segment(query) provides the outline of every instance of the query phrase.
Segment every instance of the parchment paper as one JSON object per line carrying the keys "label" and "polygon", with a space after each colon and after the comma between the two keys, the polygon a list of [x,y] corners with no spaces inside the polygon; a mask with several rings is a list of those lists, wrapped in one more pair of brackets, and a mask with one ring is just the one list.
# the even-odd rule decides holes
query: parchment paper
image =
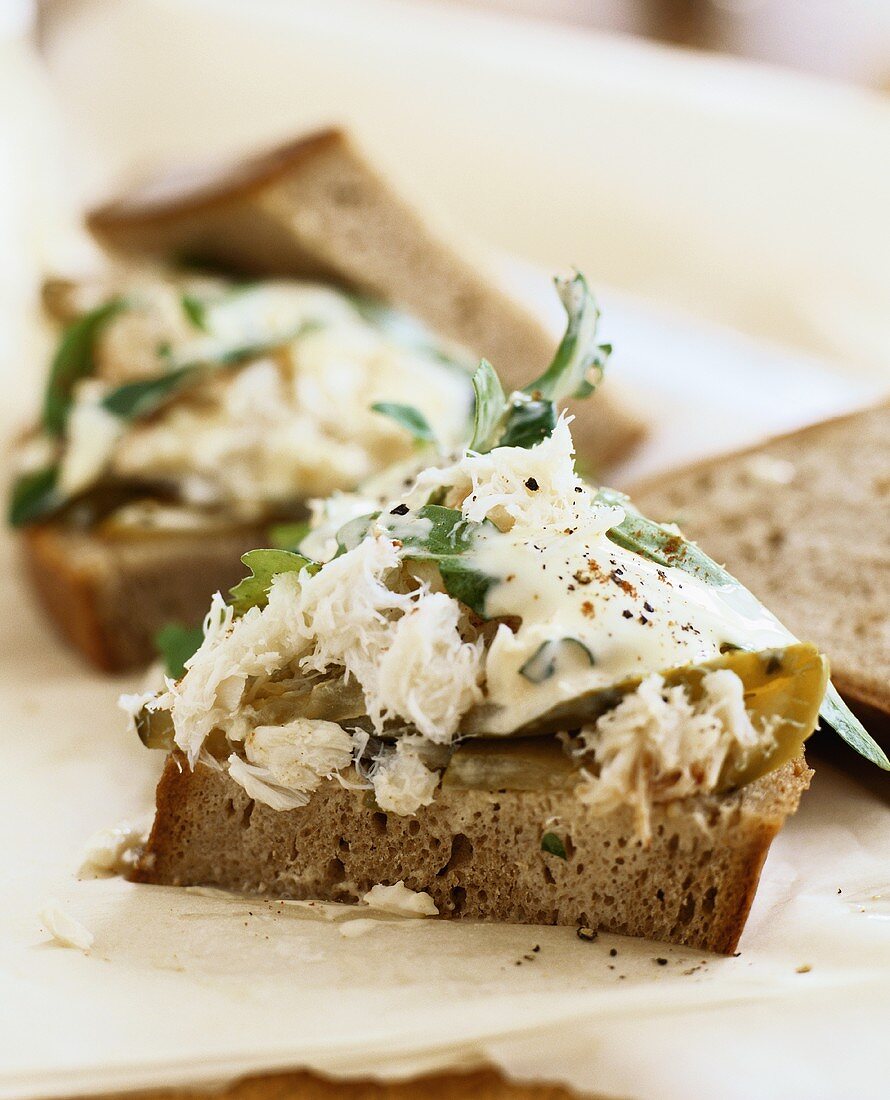
{"label": "parchment paper", "polygon": [[[280,905],[130,885],[119,879],[76,881],[81,849],[92,833],[148,807],[159,760],[125,734],[115,695],[134,684],[93,675],[62,649],[27,594],[8,535],[0,537],[0,1084],[0,1096],[31,1097],[216,1081],[267,1068],[308,1066],[330,1074],[393,1077],[490,1061],[518,1077],[558,1080],[607,1096],[687,1100],[699,1096],[779,1098],[884,1097],[890,1075],[890,814],[877,795],[829,766],[822,766],[800,812],[775,842],[738,958],[724,959],[603,935],[593,945],[580,942],[572,930],[392,920],[363,925],[357,937],[342,935],[351,922],[373,917],[366,911]],[[776,410],[798,417],[787,401],[739,404],[752,357],[712,332],[704,343],[671,337],[672,321],[632,309],[624,313],[629,372],[651,384],[648,401],[684,416],[656,435],[642,464],[675,460],[694,429],[696,449],[714,449],[731,423],[751,434],[777,427]],[[2,271],[2,429],[5,437],[21,422],[41,380],[21,368],[38,363],[23,310],[37,272],[35,238],[53,235],[47,206],[37,219],[38,128],[23,110],[38,81],[24,59],[5,55],[2,72],[7,89],[16,89],[17,150],[0,164],[16,187],[0,196],[7,226]],[[54,944],[38,915],[51,898],[95,935],[89,954]],[[864,396],[813,368],[803,398],[812,414]],[[758,376],[792,393],[802,365],[764,351]],[[671,387],[686,376],[689,389],[663,400],[657,389],[666,355],[686,368],[669,371]],[[713,363],[727,364],[711,397],[702,398]],[[620,318],[608,333],[621,348]]]}

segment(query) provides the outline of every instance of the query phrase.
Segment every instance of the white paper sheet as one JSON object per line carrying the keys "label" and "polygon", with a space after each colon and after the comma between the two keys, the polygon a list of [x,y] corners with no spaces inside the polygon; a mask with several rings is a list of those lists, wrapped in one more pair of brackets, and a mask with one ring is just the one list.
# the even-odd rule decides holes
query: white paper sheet
{"label": "white paper sheet", "polygon": [[[369,920],[368,912],[319,910],[130,885],[118,879],[76,881],[82,847],[93,833],[148,806],[159,760],[124,733],[115,695],[133,680],[111,681],[87,671],[61,647],[26,592],[10,537],[0,536],[0,960],[0,1096],[31,1097],[218,1081],[252,1071],[307,1065],[330,1074],[394,1077],[491,1061],[517,1077],[558,1080],[607,1096],[688,1100],[698,1096],[783,1098],[884,1097],[890,1075],[890,814],[885,803],[836,771],[822,766],[802,808],[773,847],[738,959],[717,959],[678,949],[603,936],[594,944],[581,943],[571,930],[380,920],[352,938],[341,934],[342,921]],[[729,428],[752,436],[869,396],[841,382],[842,374],[676,321],[606,294],[607,321],[631,380],[651,386],[649,401],[671,410],[635,469],[685,457],[692,438],[696,453],[719,446]],[[4,439],[20,420],[41,379],[21,366],[37,363],[21,309],[36,268],[24,237],[49,227],[23,180],[34,175],[39,146],[23,114],[17,129],[17,152],[0,167],[19,166],[13,206],[0,204],[21,234],[21,255],[0,254],[3,334],[16,333],[0,366],[4,392],[17,396],[0,407]],[[89,953],[52,943],[38,916],[50,898],[94,934]],[[745,401],[744,373],[751,365],[783,397],[771,406]],[[6,54],[1,75],[34,79],[26,64]],[[720,385],[708,385],[715,363],[723,365]],[[804,382],[803,408],[791,399]],[[662,373],[665,361],[684,368]]]}

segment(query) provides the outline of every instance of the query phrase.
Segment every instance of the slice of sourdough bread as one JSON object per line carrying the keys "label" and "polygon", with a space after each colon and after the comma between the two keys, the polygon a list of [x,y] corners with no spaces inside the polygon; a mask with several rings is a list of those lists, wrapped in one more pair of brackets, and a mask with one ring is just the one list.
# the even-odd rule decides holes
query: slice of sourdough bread
{"label": "slice of sourdough bread", "polygon": [[798,636],[814,642],[830,659],[833,681],[846,697],[890,713],[890,619],[887,602],[890,591],[890,404],[883,405],[811,426],[750,449],[662,475],[629,490],[636,505],[651,518],[674,521],[711,556],[721,562]]}
{"label": "slice of sourdough bread", "polygon": [[152,533],[143,537],[105,537],[96,532],[69,529],[55,522],[23,530],[21,542],[24,561],[40,600],[64,637],[96,666],[110,673],[145,666],[156,656],[152,638],[168,622],[197,625],[206,613],[213,590],[227,591],[245,572],[239,556],[265,541],[265,528],[239,528],[219,533]]}
{"label": "slice of sourdough bread", "polygon": [[[539,319],[503,291],[475,249],[451,228],[441,229],[397,192],[341,129],[327,129],[212,173],[163,179],[91,213],[87,224],[98,239],[115,251],[159,257],[192,256],[253,276],[279,275],[321,278],[376,297],[416,315],[433,329],[493,362],[506,383],[516,389],[543,371],[553,354],[556,341]],[[641,436],[641,422],[608,396],[607,392],[578,417],[585,429],[580,444],[588,461],[599,467],[624,454]]]}
{"label": "slice of sourdough bread", "polygon": [[[732,794],[693,798],[653,808],[653,840],[647,848],[634,834],[632,811],[624,809],[599,817],[566,791],[439,791],[434,802],[410,818],[380,812],[362,791],[346,790],[333,780],[323,783],[304,808],[282,812],[254,802],[227,774],[199,763],[193,772],[179,753],[170,756],[157,791],[157,813],[152,833],[132,877],[142,883],[209,886],[276,897],[356,902],[375,884],[402,881],[410,888],[430,892],[442,917],[545,924],[580,925],[725,953],[736,949],[770,844],[808,786],[812,773],[801,758]],[[542,836],[552,831],[564,842],[565,860],[541,849]]]}

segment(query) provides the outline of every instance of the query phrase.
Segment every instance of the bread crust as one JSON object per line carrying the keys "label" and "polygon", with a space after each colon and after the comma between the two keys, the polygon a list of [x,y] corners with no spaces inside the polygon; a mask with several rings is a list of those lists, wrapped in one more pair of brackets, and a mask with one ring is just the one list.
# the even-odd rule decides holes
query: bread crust
{"label": "bread crust", "polygon": [[[812,774],[802,757],[732,794],[688,799],[653,808],[653,839],[647,847],[636,837],[629,808],[598,817],[569,792],[439,791],[432,805],[407,818],[381,812],[363,791],[346,790],[334,781],[325,782],[302,809],[280,812],[254,802],[227,774],[200,763],[192,771],[180,753],[170,755],[157,792],[157,812],[150,838],[131,878],[138,882],[171,885],[202,885],[269,896],[355,902],[375,884],[402,881],[411,889],[429,891],[443,917],[545,924],[580,925],[725,953],[736,950],[771,842],[807,787]],[[540,849],[544,832],[555,832],[565,844],[566,860]]]}
{"label": "bread crust", "polygon": [[23,529],[21,543],[23,562],[36,595],[63,638],[94,666],[110,673],[143,667],[157,656],[152,639],[160,628],[171,621],[193,626],[201,622],[215,590],[226,592],[245,572],[239,556],[266,541],[264,527],[245,527],[216,533],[152,533],[143,537],[116,537],[68,528],[62,522],[51,522]]}

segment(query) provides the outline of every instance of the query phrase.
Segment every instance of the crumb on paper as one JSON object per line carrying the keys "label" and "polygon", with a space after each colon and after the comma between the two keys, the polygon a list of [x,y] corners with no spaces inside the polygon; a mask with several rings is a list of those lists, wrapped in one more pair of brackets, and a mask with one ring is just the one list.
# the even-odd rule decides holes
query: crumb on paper
{"label": "crumb on paper", "polygon": [[382,911],[410,917],[425,917],[438,916],[438,909],[430,894],[424,891],[414,891],[406,887],[402,879],[392,886],[377,884],[362,897],[362,902],[372,908]]}
{"label": "crumb on paper", "polygon": [[44,906],[39,915],[41,922],[55,943],[63,947],[73,948],[86,952],[90,950],[94,941],[94,934],[80,922],[64,911],[60,904],[56,901],[50,901]]}
{"label": "crumb on paper", "polygon": [[576,931],[576,934],[579,939],[585,942],[594,942],[598,937],[598,930],[589,927],[579,926]]}
{"label": "crumb on paper", "polygon": [[796,973],[803,974],[811,972],[812,968],[809,964],[804,964],[796,968]]}
{"label": "crumb on paper", "polygon": [[146,843],[151,821],[144,820],[133,822],[125,820],[111,827],[100,830],[90,838],[84,850],[81,863],[77,873],[79,878],[90,878],[101,877],[123,873],[134,865],[139,853]]}
{"label": "crumb on paper", "polygon": [[341,922],[339,925],[339,934],[345,938],[356,938],[374,930],[379,926],[387,922],[368,918],[359,918]]}

